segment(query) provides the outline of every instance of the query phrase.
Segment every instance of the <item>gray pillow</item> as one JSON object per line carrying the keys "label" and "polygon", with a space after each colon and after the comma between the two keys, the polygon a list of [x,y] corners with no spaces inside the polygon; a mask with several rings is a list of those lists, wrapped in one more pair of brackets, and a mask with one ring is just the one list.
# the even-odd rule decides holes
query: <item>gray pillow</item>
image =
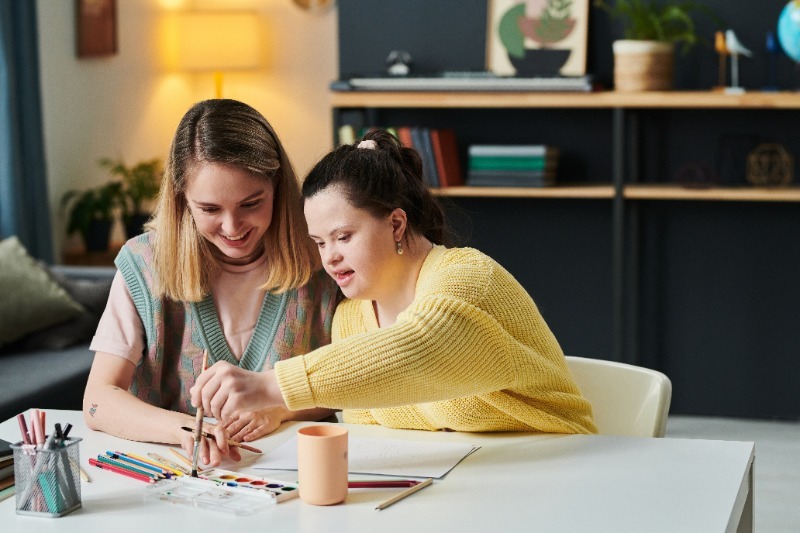
{"label": "gray pillow", "polygon": [[33,333],[16,342],[11,348],[15,351],[50,350],[60,350],[81,342],[89,342],[96,331],[97,326],[107,303],[112,279],[94,280],[76,279],[68,277],[53,271],[41,262],[40,264],[58,284],[64,288],[71,297],[85,308],[84,312],[70,320]]}
{"label": "gray pillow", "polygon": [[70,296],[65,289],[57,284],[51,277],[28,253],[15,236],[0,241],[0,347],[32,333],[79,316],[85,309]]}

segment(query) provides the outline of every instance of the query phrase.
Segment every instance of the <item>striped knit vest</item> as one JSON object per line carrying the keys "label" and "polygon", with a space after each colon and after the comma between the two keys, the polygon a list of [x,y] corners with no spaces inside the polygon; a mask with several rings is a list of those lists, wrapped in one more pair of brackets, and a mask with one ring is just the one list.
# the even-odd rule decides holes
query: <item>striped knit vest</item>
{"label": "striped knit vest", "polygon": [[127,241],[114,262],[124,279],[145,329],[147,349],[136,369],[130,391],[143,401],[162,408],[193,414],[195,410],[191,405],[189,391],[201,369],[203,349],[209,350],[209,365],[222,360],[247,370],[258,371],[272,368],[275,362],[306,353],[329,343],[333,314],[340,295],[333,280],[322,271],[315,273],[307,285],[281,294],[266,293],[254,332],[241,360],[237,361],[231,352],[225,339],[211,294],[196,303],[178,302],[165,298],[156,298],[153,294],[156,277],[153,265],[152,233],[146,233]]}

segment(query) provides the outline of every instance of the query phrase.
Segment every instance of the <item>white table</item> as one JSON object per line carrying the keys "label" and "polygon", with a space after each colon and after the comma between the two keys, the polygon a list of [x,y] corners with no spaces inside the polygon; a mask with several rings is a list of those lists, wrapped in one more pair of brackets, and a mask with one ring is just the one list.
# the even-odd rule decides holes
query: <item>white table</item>
{"label": "white table", "polygon": [[[109,449],[142,454],[155,451],[169,456],[165,446],[127,441],[87,430],[80,412],[50,410],[47,414],[47,425],[73,423],[72,436],[81,437],[81,464],[93,480],[82,484],[82,508],[64,517],[55,519],[15,515],[14,497],[0,503],[0,529],[3,533],[49,531],[62,533],[176,531],[194,532],[229,530],[320,533],[328,531],[501,533],[514,531],[615,532],[695,532],[752,531],[754,443],[750,442],[633,438],[602,436],[562,436],[519,434],[474,434],[393,430],[369,426],[348,426],[352,435],[373,438],[467,442],[482,446],[440,481],[380,512],[373,507],[402,489],[351,490],[344,505],[316,507],[294,499],[249,516],[238,516],[144,499],[145,483],[89,466],[87,460]],[[256,445],[267,452],[289,439],[300,424],[288,424]],[[234,470],[287,481],[296,481],[296,472],[252,470],[247,459]],[[16,419],[0,423],[0,438],[14,442],[20,438]]]}

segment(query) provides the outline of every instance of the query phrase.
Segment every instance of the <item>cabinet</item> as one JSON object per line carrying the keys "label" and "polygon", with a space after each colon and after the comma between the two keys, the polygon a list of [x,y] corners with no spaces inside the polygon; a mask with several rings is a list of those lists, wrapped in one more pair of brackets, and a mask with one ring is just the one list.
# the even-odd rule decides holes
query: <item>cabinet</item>
{"label": "cabinet", "polygon": [[496,257],[531,292],[568,353],[642,364],[667,372],[674,384],[673,412],[716,415],[800,418],[800,399],[789,391],[800,388],[799,337],[795,323],[800,314],[800,252],[796,251],[800,226],[800,187],[756,188],[740,183],[686,189],[671,178],[684,153],[709,154],[719,151],[717,139],[730,131],[754,129],[782,141],[797,158],[800,152],[792,127],[800,109],[800,94],[751,92],[735,96],[712,92],[614,93],[332,92],[334,132],[344,122],[362,126],[408,124],[456,128],[464,164],[468,143],[545,143],[563,147],[557,188],[451,188],[435,191],[475,218],[477,229],[466,242]]}

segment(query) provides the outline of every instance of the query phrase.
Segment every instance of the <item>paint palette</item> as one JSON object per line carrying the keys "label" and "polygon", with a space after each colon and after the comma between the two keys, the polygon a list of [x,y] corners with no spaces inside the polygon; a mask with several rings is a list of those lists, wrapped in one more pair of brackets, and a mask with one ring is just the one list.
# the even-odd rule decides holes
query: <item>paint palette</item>
{"label": "paint palette", "polygon": [[296,483],[268,479],[220,469],[212,469],[203,472],[200,478],[185,476],[160,481],[146,488],[145,499],[156,499],[167,502],[205,508],[241,515],[253,514],[277,503],[296,497],[299,491]]}

